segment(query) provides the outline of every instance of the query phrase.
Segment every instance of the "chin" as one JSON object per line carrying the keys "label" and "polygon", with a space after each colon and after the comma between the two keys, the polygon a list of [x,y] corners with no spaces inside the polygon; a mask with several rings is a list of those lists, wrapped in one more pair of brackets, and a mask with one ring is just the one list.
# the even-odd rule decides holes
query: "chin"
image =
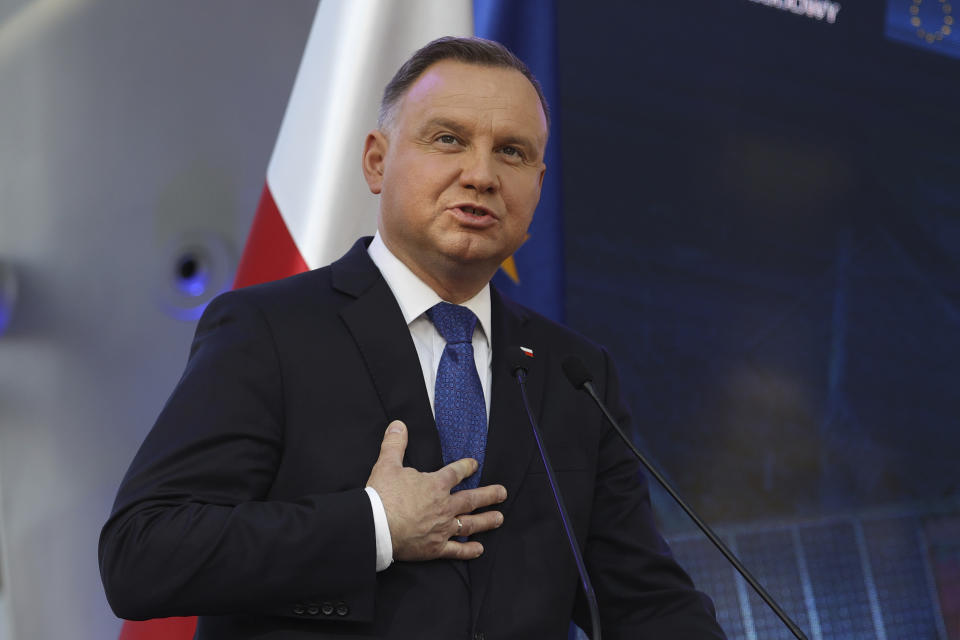
{"label": "chin", "polygon": [[[458,262],[469,264],[482,263],[496,260],[498,265],[504,258],[499,258],[499,256],[504,255],[504,248],[497,243],[486,242],[475,238],[466,238],[450,244],[447,253],[448,257]],[[509,256],[510,252],[505,255]]]}

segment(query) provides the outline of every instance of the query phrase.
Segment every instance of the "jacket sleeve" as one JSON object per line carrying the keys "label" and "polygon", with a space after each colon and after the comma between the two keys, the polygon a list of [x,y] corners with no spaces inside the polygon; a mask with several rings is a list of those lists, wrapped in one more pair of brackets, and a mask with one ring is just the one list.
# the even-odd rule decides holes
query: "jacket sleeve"
{"label": "jacket sleeve", "polygon": [[[594,499],[585,551],[585,562],[596,590],[604,640],[627,639],[715,640],[726,638],[716,619],[713,605],[708,597],[696,590],[690,578],[673,558],[666,543],[657,531],[650,502],[648,485],[638,462],[613,428],[605,422],[601,428]],[[620,395],[617,373],[608,355],[604,350],[604,376],[598,383],[598,392],[626,433],[630,433],[630,417]],[[585,631],[590,629],[589,611],[582,590],[578,590],[574,619]]]}
{"label": "jacket sleeve", "polygon": [[117,615],[131,620],[170,616],[245,613],[300,616],[316,602],[346,603],[350,614],[339,619],[371,620],[376,579],[374,526],[370,502],[362,487],[324,495],[304,495],[288,502],[267,499],[284,452],[284,379],[269,322],[252,297],[241,291],[224,294],[211,303],[199,323],[186,370],[124,477],[111,516],[102,530],[99,547],[100,569],[108,600]]}

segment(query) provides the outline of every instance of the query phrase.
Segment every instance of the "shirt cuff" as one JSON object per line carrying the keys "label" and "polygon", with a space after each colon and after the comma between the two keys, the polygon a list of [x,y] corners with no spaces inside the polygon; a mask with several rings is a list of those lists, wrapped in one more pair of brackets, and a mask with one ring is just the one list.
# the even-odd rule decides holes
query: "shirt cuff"
{"label": "shirt cuff", "polygon": [[380,572],[388,568],[393,561],[392,548],[392,540],[385,510],[377,491],[368,485],[365,489],[370,501],[374,520],[376,545],[376,571]]}

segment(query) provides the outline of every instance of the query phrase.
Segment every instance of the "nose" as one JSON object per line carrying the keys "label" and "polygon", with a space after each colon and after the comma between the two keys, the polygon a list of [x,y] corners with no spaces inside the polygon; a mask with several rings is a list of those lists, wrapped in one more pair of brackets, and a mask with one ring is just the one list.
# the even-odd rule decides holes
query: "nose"
{"label": "nose", "polygon": [[464,159],[460,174],[460,183],[464,188],[473,189],[480,193],[494,192],[499,186],[499,177],[496,170],[494,154],[476,150],[471,153],[463,154]]}

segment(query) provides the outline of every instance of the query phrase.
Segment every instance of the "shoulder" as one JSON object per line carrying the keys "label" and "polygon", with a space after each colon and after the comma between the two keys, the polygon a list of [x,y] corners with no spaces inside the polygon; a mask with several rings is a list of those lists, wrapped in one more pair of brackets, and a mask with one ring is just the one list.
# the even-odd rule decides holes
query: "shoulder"
{"label": "shoulder", "polygon": [[197,325],[194,345],[216,336],[218,344],[227,338],[242,344],[268,336],[272,342],[286,334],[301,333],[311,326],[322,327],[325,318],[334,317],[342,304],[337,302],[338,295],[329,284],[329,266],[267,283],[242,288],[225,292],[214,298],[206,307]]}
{"label": "shoulder", "polygon": [[332,289],[330,285],[330,266],[298,274],[278,280],[237,289],[223,293],[212,301],[210,305],[231,306],[251,306],[266,310],[271,310],[301,304],[305,301],[315,297],[329,295]]}
{"label": "shoulder", "polygon": [[220,295],[211,303],[210,307],[252,306],[266,313],[305,312],[312,308],[323,309],[335,308],[344,302],[360,295],[382,278],[365,250],[370,238],[360,238],[342,258],[329,265],[270,282],[237,289]]}

